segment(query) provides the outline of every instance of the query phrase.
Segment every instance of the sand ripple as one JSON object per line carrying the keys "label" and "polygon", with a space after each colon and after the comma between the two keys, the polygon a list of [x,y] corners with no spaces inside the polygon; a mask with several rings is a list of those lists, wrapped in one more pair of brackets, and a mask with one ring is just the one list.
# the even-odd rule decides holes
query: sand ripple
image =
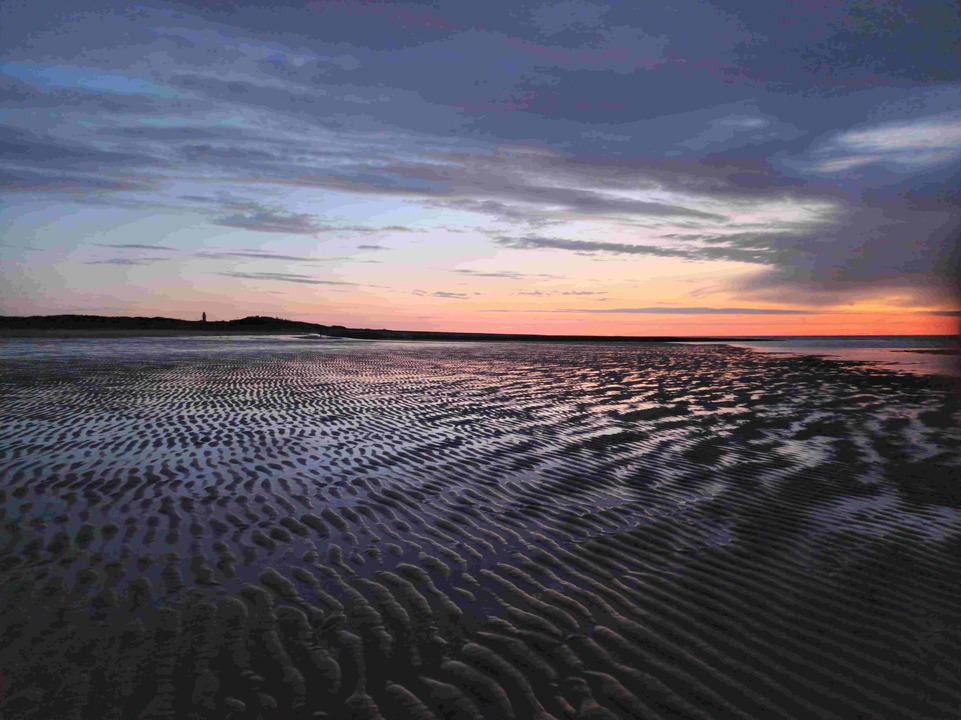
{"label": "sand ripple", "polygon": [[19,342],[0,361],[0,718],[480,718],[955,718],[961,715],[961,522],[959,394],[949,382],[720,346],[325,344],[289,341],[213,344],[168,340],[124,346],[122,341]]}

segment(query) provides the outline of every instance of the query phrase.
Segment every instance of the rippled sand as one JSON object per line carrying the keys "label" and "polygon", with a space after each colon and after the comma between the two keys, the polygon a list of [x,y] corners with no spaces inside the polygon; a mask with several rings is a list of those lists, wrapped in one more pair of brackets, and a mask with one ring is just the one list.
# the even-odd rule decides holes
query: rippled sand
{"label": "rippled sand", "polygon": [[182,339],[6,340],[0,350],[0,715],[5,720],[181,718],[484,718],[899,718],[961,717],[961,418],[956,385],[943,381],[721,346],[408,344]]}

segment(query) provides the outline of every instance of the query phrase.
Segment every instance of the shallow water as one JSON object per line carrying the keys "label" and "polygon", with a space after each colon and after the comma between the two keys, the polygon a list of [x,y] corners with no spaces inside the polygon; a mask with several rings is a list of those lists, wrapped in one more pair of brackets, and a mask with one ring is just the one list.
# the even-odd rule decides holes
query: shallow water
{"label": "shallow water", "polygon": [[[918,336],[797,336],[776,338],[762,342],[731,343],[736,347],[746,347],[771,352],[821,356],[843,361],[862,364],[877,368],[923,375],[941,375],[957,377],[961,374],[961,358],[957,353],[961,341],[957,335],[922,335]],[[955,354],[940,354],[947,350],[953,350]]]}
{"label": "shallow water", "polygon": [[723,345],[594,345],[417,343],[310,340],[293,337],[233,338],[16,339],[0,341],[0,486],[4,511],[0,549],[0,629],[15,641],[0,650],[0,717],[47,718],[81,708],[86,717],[305,717],[378,717],[424,717],[425,708],[438,717],[588,717],[597,704],[615,717],[949,717],[961,704],[961,570],[960,399],[952,382]]}

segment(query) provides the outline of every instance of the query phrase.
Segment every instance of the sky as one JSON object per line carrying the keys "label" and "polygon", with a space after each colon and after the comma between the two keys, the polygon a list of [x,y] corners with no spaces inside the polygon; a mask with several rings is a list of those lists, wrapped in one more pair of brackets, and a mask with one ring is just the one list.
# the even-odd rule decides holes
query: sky
{"label": "sky", "polygon": [[216,320],[263,315],[352,327],[455,331],[659,335],[941,334],[959,329],[961,249],[961,10],[945,0],[798,0],[641,3],[620,0],[383,2],[356,0],[134,2],[7,0],[0,5],[0,314],[144,315]]}

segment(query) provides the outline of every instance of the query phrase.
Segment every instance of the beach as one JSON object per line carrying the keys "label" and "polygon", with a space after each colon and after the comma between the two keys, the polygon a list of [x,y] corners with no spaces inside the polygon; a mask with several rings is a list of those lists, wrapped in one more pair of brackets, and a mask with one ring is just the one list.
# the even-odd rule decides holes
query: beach
{"label": "beach", "polygon": [[694,718],[958,718],[961,708],[961,401],[955,379],[720,344],[425,343],[255,337],[3,338],[0,349],[0,719],[171,718],[573,719]]}

